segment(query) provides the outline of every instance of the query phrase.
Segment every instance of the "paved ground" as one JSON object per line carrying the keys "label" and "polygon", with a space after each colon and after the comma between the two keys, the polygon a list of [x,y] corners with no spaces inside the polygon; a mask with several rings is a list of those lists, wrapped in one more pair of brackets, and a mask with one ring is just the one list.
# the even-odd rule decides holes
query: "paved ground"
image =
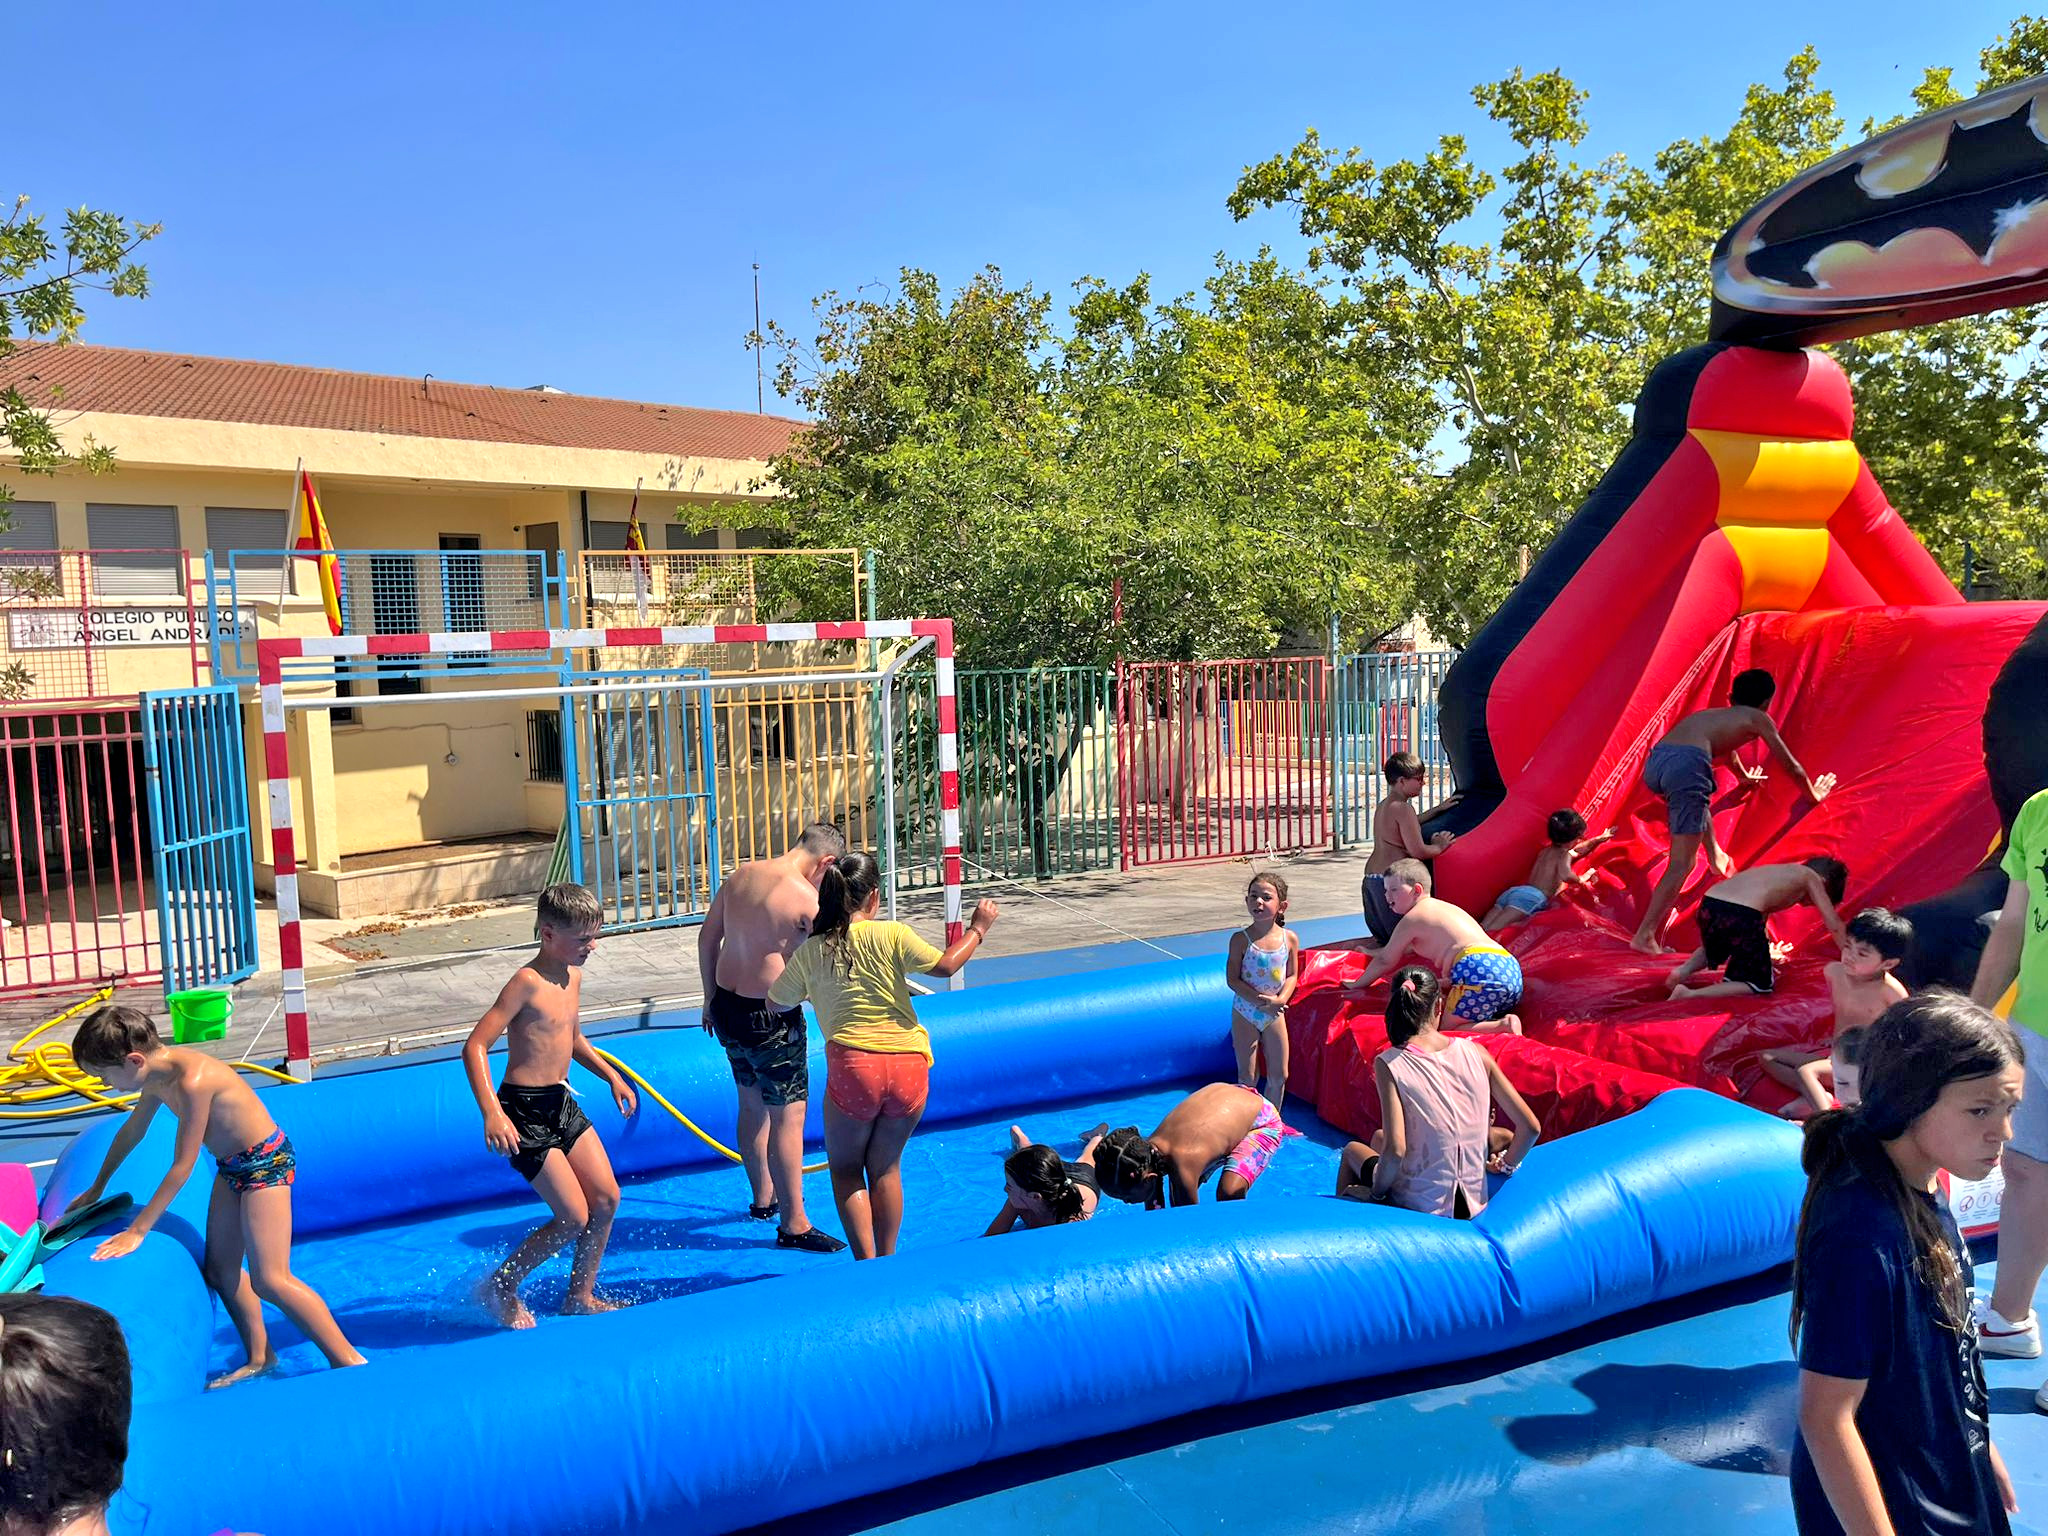
{"label": "paved ground", "polygon": [[[533,940],[531,900],[464,907],[442,914],[385,923],[321,920],[307,922],[309,998],[315,1060],[391,1055],[457,1038],[471,1027]],[[1011,961],[1048,951],[1107,946],[1101,964],[1200,952],[1198,948],[1150,943],[1175,934],[1195,938],[1242,922],[1240,895],[1254,865],[1241,861],[1068,877],[1041,885],[1014,883],[987,887],[1005,910],[979,960],[966,974],[970,986],[1023,974]],[[616,935],[603,940],[585,976],[586,1019],[627,1019],[700,1002],[694,927]],[[1261,858],[1256,867],[1281,871],[1290,882],[1290,921],[1355,915],[1363,852]],[[282,1057],[284,1044],[273,912],[265,910],[261,970],[236,990],[235,1021],[223,1048],[234,1056],[267,1062]],[[0,1003],[0,1039],[11,1040],[77,999],[68,995]],[[899,916],[934,935],[942,928],[942,895],[934,891],[905,894],[899,902]],[[154,987],[133,994],[142,1006],[158,1006]]]}

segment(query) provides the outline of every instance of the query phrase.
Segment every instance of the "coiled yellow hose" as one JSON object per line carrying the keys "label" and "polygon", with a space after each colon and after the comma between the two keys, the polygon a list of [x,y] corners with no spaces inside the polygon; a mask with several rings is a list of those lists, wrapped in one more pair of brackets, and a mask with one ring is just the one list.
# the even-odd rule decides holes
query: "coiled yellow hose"
{"label": "coiled yellow hose", "polygon": [[[38,1026],[16,1042],[0,1065],[0,1107],[0,1119],[15,1120],[56,1118],[130,1106],[137,1095],[114,1093],[104,1080],[78,1066],[67,1043],[53,1040],[38,1046],[32,1043],[46,1032],[113,997],[113,987],[105,987]],[[235,1061],[233,1067],[285,1083],[297,1082],[289,1075],[248,1061]],[[49,1102],[76,1096],[86,1102],[73,1104],[56,1104]]]}

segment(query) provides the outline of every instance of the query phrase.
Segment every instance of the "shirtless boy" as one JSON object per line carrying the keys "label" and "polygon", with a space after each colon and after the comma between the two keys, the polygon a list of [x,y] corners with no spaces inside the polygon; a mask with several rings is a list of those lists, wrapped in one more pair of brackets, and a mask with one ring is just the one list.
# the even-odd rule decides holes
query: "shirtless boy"
{"label": "shirtless boy", "polygon": [[[590,1045],[579,1028],[581,972],[600,934],[602,911],[593,893],[578,884],[549,886],[538,898],[539,946],[534,958],[515,973],[469,1035],[461,1055],[484,1122],[486,1146],[529,1181],[551,1211],[551,1219],[528,1236],[482,1285],[479,1297],[494,1317],[511,1328],[533,1328],[535,1320],[518,1289],[536,1268],[568,1243],[575,1242],[569,1286],[561,1311],[567,1315],[615,1310],[617,1304],[596,1296],[595,1281],[621,1194],[607,1154],[566,1081],[572,1059],[605,1082],[621,1115],[632,1116],[638,1107],[634,1089]],[[486,1054],[502,1034],[507,1037],[506,1067],[501,1086],[492,1092]]]}
{"label": "shirtless boy", "polygon": [[1190,1094],[1146,1137],[1133,1126],[1109,1131],[1095,1147],[1095,1168],[1102,1192],[1127,1203],[1142,1203],[1147,1210],[1196,1204],[1201,1183],[1220,1169],[1216,1198],[1221,1201],[1245,1199],[1286,1136],[1300,1134],[1284,1126],[1271,1102],[1255,1088],[1237,1084],[1211,1084]]}
{"label": "shirtless boy", "polygon": [[1413,753],[1399,752],[1389,757],[1382,766],[1390,790],[1374,811],[1372,848],[1362,881],[1361,898],[1372,947],[1387,944],[1400,917],[1389,901],[1384,878],[1396,860],[1429,861],[1441,855],[1455,839],[1449,832],[1425,840],[1414,804],[1427,787],[1424,765]]}
{"label": "shirtless boy", "polygon": [[750,1215],[757,1220],[778,1220],[777,1247],[824,1254],[840,1252],[847,1244],[810,1224],[801,1183],[808,1081],[808,1033],[801,1007],[780,1009],[766,999],[791,954],[808,936],[818,908],[818,883],[828,867],[846,852],[845,838],[837,827],[819,821],[806,826],[793,847],[776,858],[742,864],[721,884],[699,933],[698,952],[704,1002],[701,1022],[726,1051],[738,1096],[737,1145],[751,1188]]}
{"label": "shirtless boy", "polygon": [[94,1260],[115,1259],[136,1251],[192,1173],[202,1146],[213,1155],[217,1167],[209,1206],[202,1268],[205,1281],[220,1297],[245,1349],[245,1364],[209,1384],[219,1388],[265,1372],[276,1366],[260,1303],[270,1301],[337,1367],[362,1365],[365,1359],[346,1339],[323,1300],[290,1270],[291,1188],[297,1172],[293,1147],[249,1084],[229,1065],[194,1049],[164,1045],[147,1017],[132,1007],[105,1007],[80,1026],[72,1046],[74,1061],[121,1092],[139,1095],[90,1186],[69,1204],[75,1210],[100,1200],[115,1170],[140,1142],[158,1109],[167,1107],[177,1122],[172,1162],[156,1192],[122,1231],[100,1243]]}
{"label": "shirtless boy", "polygon": [[1521,1021],[1511,1010],[1521,1001],[1523,978],[1519,963],[1461,908],[1432,896],[1429,867],[1416,860],[1399,860],[1385,872],[1387,895],[1399,919],[1387,944],[1376,953],[1360,977],[1342,988],[1347,997],[1361,996],[1373,982],[1407,962],[1419,961],[1434,969],[1444,982],[1443,1026],[1478,1033],[1521,1033]]}
{"label": "shirtless boy", "polygon": [[1732,679],[1729,707],[1698,711],[1677,722],[1650,752],[1644,767],[1644,785],[1666,800],[1671,839],[1666,867],[1651,895],[1630,947],[1646,954],[1662,953],[1661,932],[1704,846],[1712,869],[1724,877],[1732,872],[1732,862],[1718,844],[1712,818],[1716,762],[1727,758],[1748,787],[1763,781],[1763,770],[1743,764],[1735,755],[1747,743],[1760,738],[1818,804],[1834,786],[1834,775],[1810,776],[1792,754],[1765,709],[1775,694],[1775,679],[1764,669],[1749,669]]}
{"label": "shirtless boy", "polygon": [[1525,921],[1550,905],[1566,883],[1589,881],[1591,877],[1576,874],[1576,860],[1604,845],[1616,835],[1611,829],[1587,839],[1585,818],[1575,810],[1567,808],[1552,812],[1546,823],[1547,845],[1537,854],[1527,882],[1502,892],[1481,922],[1482,929],[1495,936],[1505,929]]}
{"label": "shirtless boy", "polygon": [[1831,1049],[1821,1053],[1778,1048],[1761,1052],[1759,1060],[1770,1078],[1801,1094],[1781,1112],[1785,1118],[1799,1120],[1831,1108],[1837,1099],[1845,1109],[1858,1103],[1857,1063],[1863,1034],[1885,1010],[1909,994],[1894,972],[1910,945],[1914,931],[1909,920],[1880,906],[1864,909],[1848,922],[1840,959],[1824,967],[1834,1012]]}
{"label": "shirtless boy", "polygon": [[[1813,905],[1837,943],[1846,949],[1849,939],[1837,909],[1846,885],[1847,870],[1840,860],[1817,855],[1800,864],[1761,864],[1718,883],[1702,899],[1697,918],[1703,944],[1670,977],[1671,999],[1770,993],[1776,983],[1767,915],[1804,903]],[[1692,988],[1684,984],[1700,970],[1722,968],[1722,981]]]}

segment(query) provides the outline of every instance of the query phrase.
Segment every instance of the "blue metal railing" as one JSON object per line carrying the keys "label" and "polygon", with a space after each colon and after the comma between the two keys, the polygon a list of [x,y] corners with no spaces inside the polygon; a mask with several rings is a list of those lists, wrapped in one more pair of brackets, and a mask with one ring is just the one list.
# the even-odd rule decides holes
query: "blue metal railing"
{"label": "blue metal railing", "polygon": [[154,846],[156,896],[164,993],[231,983],[253,975],[257,962],[248,790],[243,767],[241,709],[233,686],[144,692],[140,698],[145,776]]}
{"label": "blue metal railing", "polygon": [[603,908],[608,932],[660,927],[702,920],[716,892],[720,869],[713,714],[706,691],[674,688],[673,683],[707,678],[705,669],[563,671],[564,687],[596,683],[622,691],[562,697],[562,763],[571,879],[592,889]]}
{"label": "blue metal railing", "polygon": [[[344,549],[334,552],[343,633],[367,635],[489,630],[523,630],[571,627],[567,566],[557,552],[498,549]],[[275,549],[238,549],[205,556],[207,599],[217,619],[209,627],[213,678],[221,683],[254,681],[258,633],[282,634],[282,606],[285,598],[317,591],[317,563],[311,556],[283,560]],[[409,678],[459,671],[467,675],[531,671],[535,655],[364,658],[338,663],[331,670],[341,676]],[[319,623],[317,602],[311,610],[312,622]]]}
{"label": "blue metal railing", "polygon": [[1337,836],[1342,843],[1357,844],[1370,841],[1372,812],[1386,790],[1381,764],[1396,751],[1412,752],[1422,760],[1428,784],[1421,801],[1424,808],[1447,797],[1455,788],[1454,775],[1438,731],[1437,700],[1444,677],[1458,653],[1447,651],[1342,653],[1336,659],[1336,724],[1332,744]]}

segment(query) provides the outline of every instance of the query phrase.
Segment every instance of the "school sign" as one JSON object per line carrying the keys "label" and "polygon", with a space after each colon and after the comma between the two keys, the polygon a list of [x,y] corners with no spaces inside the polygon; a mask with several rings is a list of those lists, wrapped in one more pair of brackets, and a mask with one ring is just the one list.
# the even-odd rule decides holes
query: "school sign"
{"label": "school sign", "polygon": [[[43,608],[12,611],[7,614],[9,647],[12,651],[192,645],[209,643],[204,606],[156,605],[83,608]],[[239,637],[246,641],[255,638],[254,608],[222,606],[213,610],[214,633],[224,640]]]}

